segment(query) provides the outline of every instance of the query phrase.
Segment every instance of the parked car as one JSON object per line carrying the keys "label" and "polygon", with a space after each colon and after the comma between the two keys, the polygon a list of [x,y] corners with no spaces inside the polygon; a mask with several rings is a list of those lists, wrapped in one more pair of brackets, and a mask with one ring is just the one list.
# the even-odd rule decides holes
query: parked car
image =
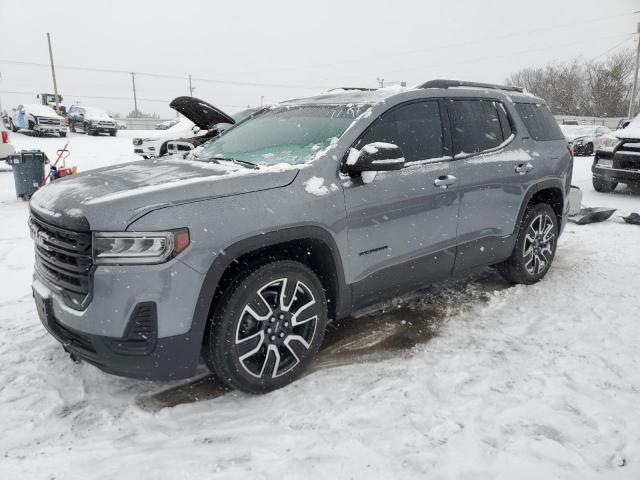
{"label": "parked car", "polygon": [[584,125],[576,126],[566,126],[564,125],[560,127],[573,151],[574,155],[579,156],[589,156],[593,155],[595,150],[598,146],[601,137],[612,132],[607,126]]}
{"label": "parked car", "polygon": [[617,125],[616,129],[619,130],[626,128],[631,122],[631,119],[625,118],[621,118],[623,119],[620,119]]}
{"label": "parked car", "polygon": [[437,79],[414,88],[343,92],[287,101],[234,126],[203,146],[198,161],[169,157],[102,168],[56,181],[33,195],[30,222],[36,253],[33,295],[44,327],[75,356],[114,374],[147,379],[174,379],[192,376],[201,357],[222,383],[255,394],[288,385],[305,371],[320,347],[327,322],[463,272],[493,264],[509,282],[531,284],[542,279],[551,266],[566,220],[573,159],[560,129],[543,101],[512,87]]}
{"label": "parked car", "polygon": [[[195,97],[185,96],[174,99],[170,104],[171,108],[184,115],[180,122],[159,135],[154,135],[149,137],[133,139],[134,153],[138,154],[145,158],[156,158],[168,153],[168,143],[173,141],[188,142],[193,145],[197,138],[210,139],[235,123],[236,119],[208,103]],[[173,144],[172,152],[189,148],[185,145]]]}
{"label": "parked car", "polygon": [[67,128],[63,117],[59,116],[53,109],[45,105],[33,104],[22,104],[11,110],[9,118],[10,126],[12,131],[16,132],[21,129],[33,131],[34,133],[39,135],[55,133],[64,138],[67,133]]}
{"label": "parked car", "polygon": [[9,134],[5,127],[4,122],[0,122],[0,160],[3,160],[7,157],[16,152],[13,146],[10,142]]}
{"label": "parked car", "polygon": [[155,124],[154,128],[157,130],[167,130],[181,122],[180,121],[180,118],[176,118],[169,120],[165,121]]}
{"label": "parked car", "polygon": [[112,136],[117,135],[117,128],[116,121],[107,113],[99,108],[83,106],[73,105],[68,108],[69,126],[70,132],[75,132],[79,130],[90,135],[97,135],[101,133],[106,133]]}
{"label": "parked car", "polygon": [[592,183],[595,190],[599,192],[611,192],[621,183],[633,187],[640,186],[640,115],[638,115],[623,129],[617,130],[603,137],[601,144],[595,154],[592,166]]}
{"label": "parked car", "polygon": [[[222,123],[215,124],[214,128],[209,129],[205,133],[190,137],[181,138],[174,140],[168,141],[166,145],[166,154],[173,154],[187,152],[205,143],[219,134],[226,129],[232,126],[232,123]],[[183,114],[186,117],[193,118],[197,109],[192,97],[180,97],[171,103],[171,107]],[[264,110],[262,107],[255,107],[246,109],[230,115],[235,124],[259,113]],[[209,120],[203,118],[198,121],[198,125],[208,124]],[[215,121],[218,119],[213,119],[209,121]]]}

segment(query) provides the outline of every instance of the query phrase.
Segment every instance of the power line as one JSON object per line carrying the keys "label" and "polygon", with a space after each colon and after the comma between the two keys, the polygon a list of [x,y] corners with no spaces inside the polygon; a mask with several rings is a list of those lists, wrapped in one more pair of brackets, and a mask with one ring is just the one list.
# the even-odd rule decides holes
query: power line
{"label": "power line", "polygon": [[[492,55],[471,58],[449,62],[429,64],[418,66],[408,67],[392,70],[386,70],[382,73],[386,74],[395,74],[402,72],[412,71],[460,64],[473,63],[481,61],[498,59],[543,51],[547,51],[550,47],[543,47],[539,48],[523,50],[504,54]],[[633,34],[619,34],[609,36],[601,37],[558,45],[554,45],[553,48],[560,48],[588,43],[601,40],[613,38],[619,38],[622,36],[628,37]],[[340,79],[361,77],[362,73],[357,75],[341,76]],[[332,81],[332,78],[327,79]]]}
{"label": "power line", "polygon": [[[326,86],[310,85],[289,84],[269,83],[247,82],[194,77],[191,79],[203,82],[227,85],[256,87],[267,88],[282,88],[305,89],[323,89],[330,88]],[[99,68],[75,66],[71,65],[56,65],[57,69],[94,72],[98,73],[131,74],[131,71],[114,69]],[[50,65],[45,63],[22,61],[0,59],[0,63],[5,64],[27,66],[50,68]],[[145,76],[157,78],[176,79],[188,81],[188,76],[183,76],[146,72],[137,72],[136,70],[135,74],[141,76]]]}
{"label": "power line", "polygon": [[[629,15],[625,13],[602,17],[594,18],[557,25],[527,30],[470,41],[437,46],[400,52],[385,54],[396,56],[409,55],[465,46],[504,39],[562,28],[600,22]],[[271,88],[312,89],[320,90],[332,87],[325,85],[309,85],[291,84],[247,82],[206,78],[195,76],[192,80],[223,85],[244,86],[248,87]],[[368,62],[371,58],[379,59],[379,54],[374,57],[335,61],[330,64],[322,65],[317,64],[312,66],[302,67],[284,67],[278,68],[279,71],[295,69],[294,70],[324,68],[334,66],[338,64]],[[70,65],[59,65],[58,69],[95,72],[100,73],[131,74],[131,70],[85,67]],[[158,78],[175,79],[187,81],[189,76],[183,76],[149,72],[134,72],[138,75]],[[45,63],[0,59],[0,63],[7,64],[48,68],[51,66]]]}
{"label": "power line", "polygon": [[[116,100],[131,101],[131,97],[98,96],[90,95],[80,95],[65,93],[65,96],[69,97],[89,99]],[[0,93],[5,94],[28,95],[36,95],[38,92],[18,91],[0,90]],[[141,98],[139,96],[138,100],[148,102],[153,102],[169,104],[170,100],[164,99]],[[246,105],[242,105],[222,104],[216,103],[217,106],[225,107],[242,108],[246,108]]]}
{"label": "power line", "polygon": [[[379,59],[382,56],[399,56],[430,52],[446,49],[475,45],[483,43],[526,35],[579,25],[591,24],[616,18],[625,17],[630,14],[627,13],[602,17],[586,19],[580,21],[527,30],[523,30],[507,34],[461,42],[405,51],[397,52],[391,52],[368,57],[362,57],[333,61],[328,64],[317,64],[300,67],[281,67],[270,69],[279,71],[294,70],[298,71],[300,70],[324,68],[332,67],[336,65],[368,62]],[[248,74],[255,73],[255,71],[238,72],[241,74]],[[260,72],[269,71],[262,69]]]}

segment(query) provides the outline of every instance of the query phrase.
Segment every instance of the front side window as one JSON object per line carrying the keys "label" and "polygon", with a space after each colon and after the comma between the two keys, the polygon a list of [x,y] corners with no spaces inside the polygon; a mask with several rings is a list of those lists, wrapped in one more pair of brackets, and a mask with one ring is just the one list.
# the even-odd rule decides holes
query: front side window
{"label": "front side window", "polygon": [[443,157],[443,136],[441,119],[438,102],[434,101],[426,101],[400,106],[382,114],[363,135],[354,147],[359,149],[368,143],[383,142],[394,144],[401,148],[406,162],[410,162]]}
{"label": "front side window", "polygon": [[460,155],[477,153],[495,148],[501,145],[513,133],[505,111],[500,115],[497,103],[492,100],[449,100],[448,105],[448,111],[451,123],[454,154]]}
{"label": "front side window", "polygon": [[275,108],[236,126],[217,138],[205,144],[199,158],[205,161],[217,158],[233,159],[258,165],[274,165],[279,163],[302,164],[314,158],[317,152],[327,147],[336,139],[340,137],[354,120],[367,109],[369,105],[307,105]]}

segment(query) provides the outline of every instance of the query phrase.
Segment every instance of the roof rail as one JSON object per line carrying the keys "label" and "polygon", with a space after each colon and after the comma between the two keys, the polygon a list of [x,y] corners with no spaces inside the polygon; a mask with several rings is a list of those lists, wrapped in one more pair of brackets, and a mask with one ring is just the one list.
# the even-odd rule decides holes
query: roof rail
{"label": "roof rail", "polygon": [[345,90],[354,91],[352,90],[361,91],[373,91],[377,90],[376,88],[360,87],[336,87],[328,90],[328,92],[330,92],[338,90]]}
{"label": "roof rail", "polygon": [[522,93],[525,89],[522,87],[508,86],[493,84],[476,82],[444,79],[437,79],[428,81],[418,86],[418,88],[442,88],[444,89],[456,87],[468,87],[503,90]]}

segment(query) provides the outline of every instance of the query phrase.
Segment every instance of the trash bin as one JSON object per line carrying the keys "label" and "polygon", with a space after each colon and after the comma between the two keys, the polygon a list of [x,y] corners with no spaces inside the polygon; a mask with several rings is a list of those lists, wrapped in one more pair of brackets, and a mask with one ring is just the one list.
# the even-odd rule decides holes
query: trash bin
{"label": "trash bin", "polygon": [[29,151],[22,151],[10,156],[6,160],[7,164],[11,165],[14,178],[16,194],[18,198],[28,200],[44,182],[45,176],[45,166],[49,161],[45,153],[39,150],[33,150]]}

